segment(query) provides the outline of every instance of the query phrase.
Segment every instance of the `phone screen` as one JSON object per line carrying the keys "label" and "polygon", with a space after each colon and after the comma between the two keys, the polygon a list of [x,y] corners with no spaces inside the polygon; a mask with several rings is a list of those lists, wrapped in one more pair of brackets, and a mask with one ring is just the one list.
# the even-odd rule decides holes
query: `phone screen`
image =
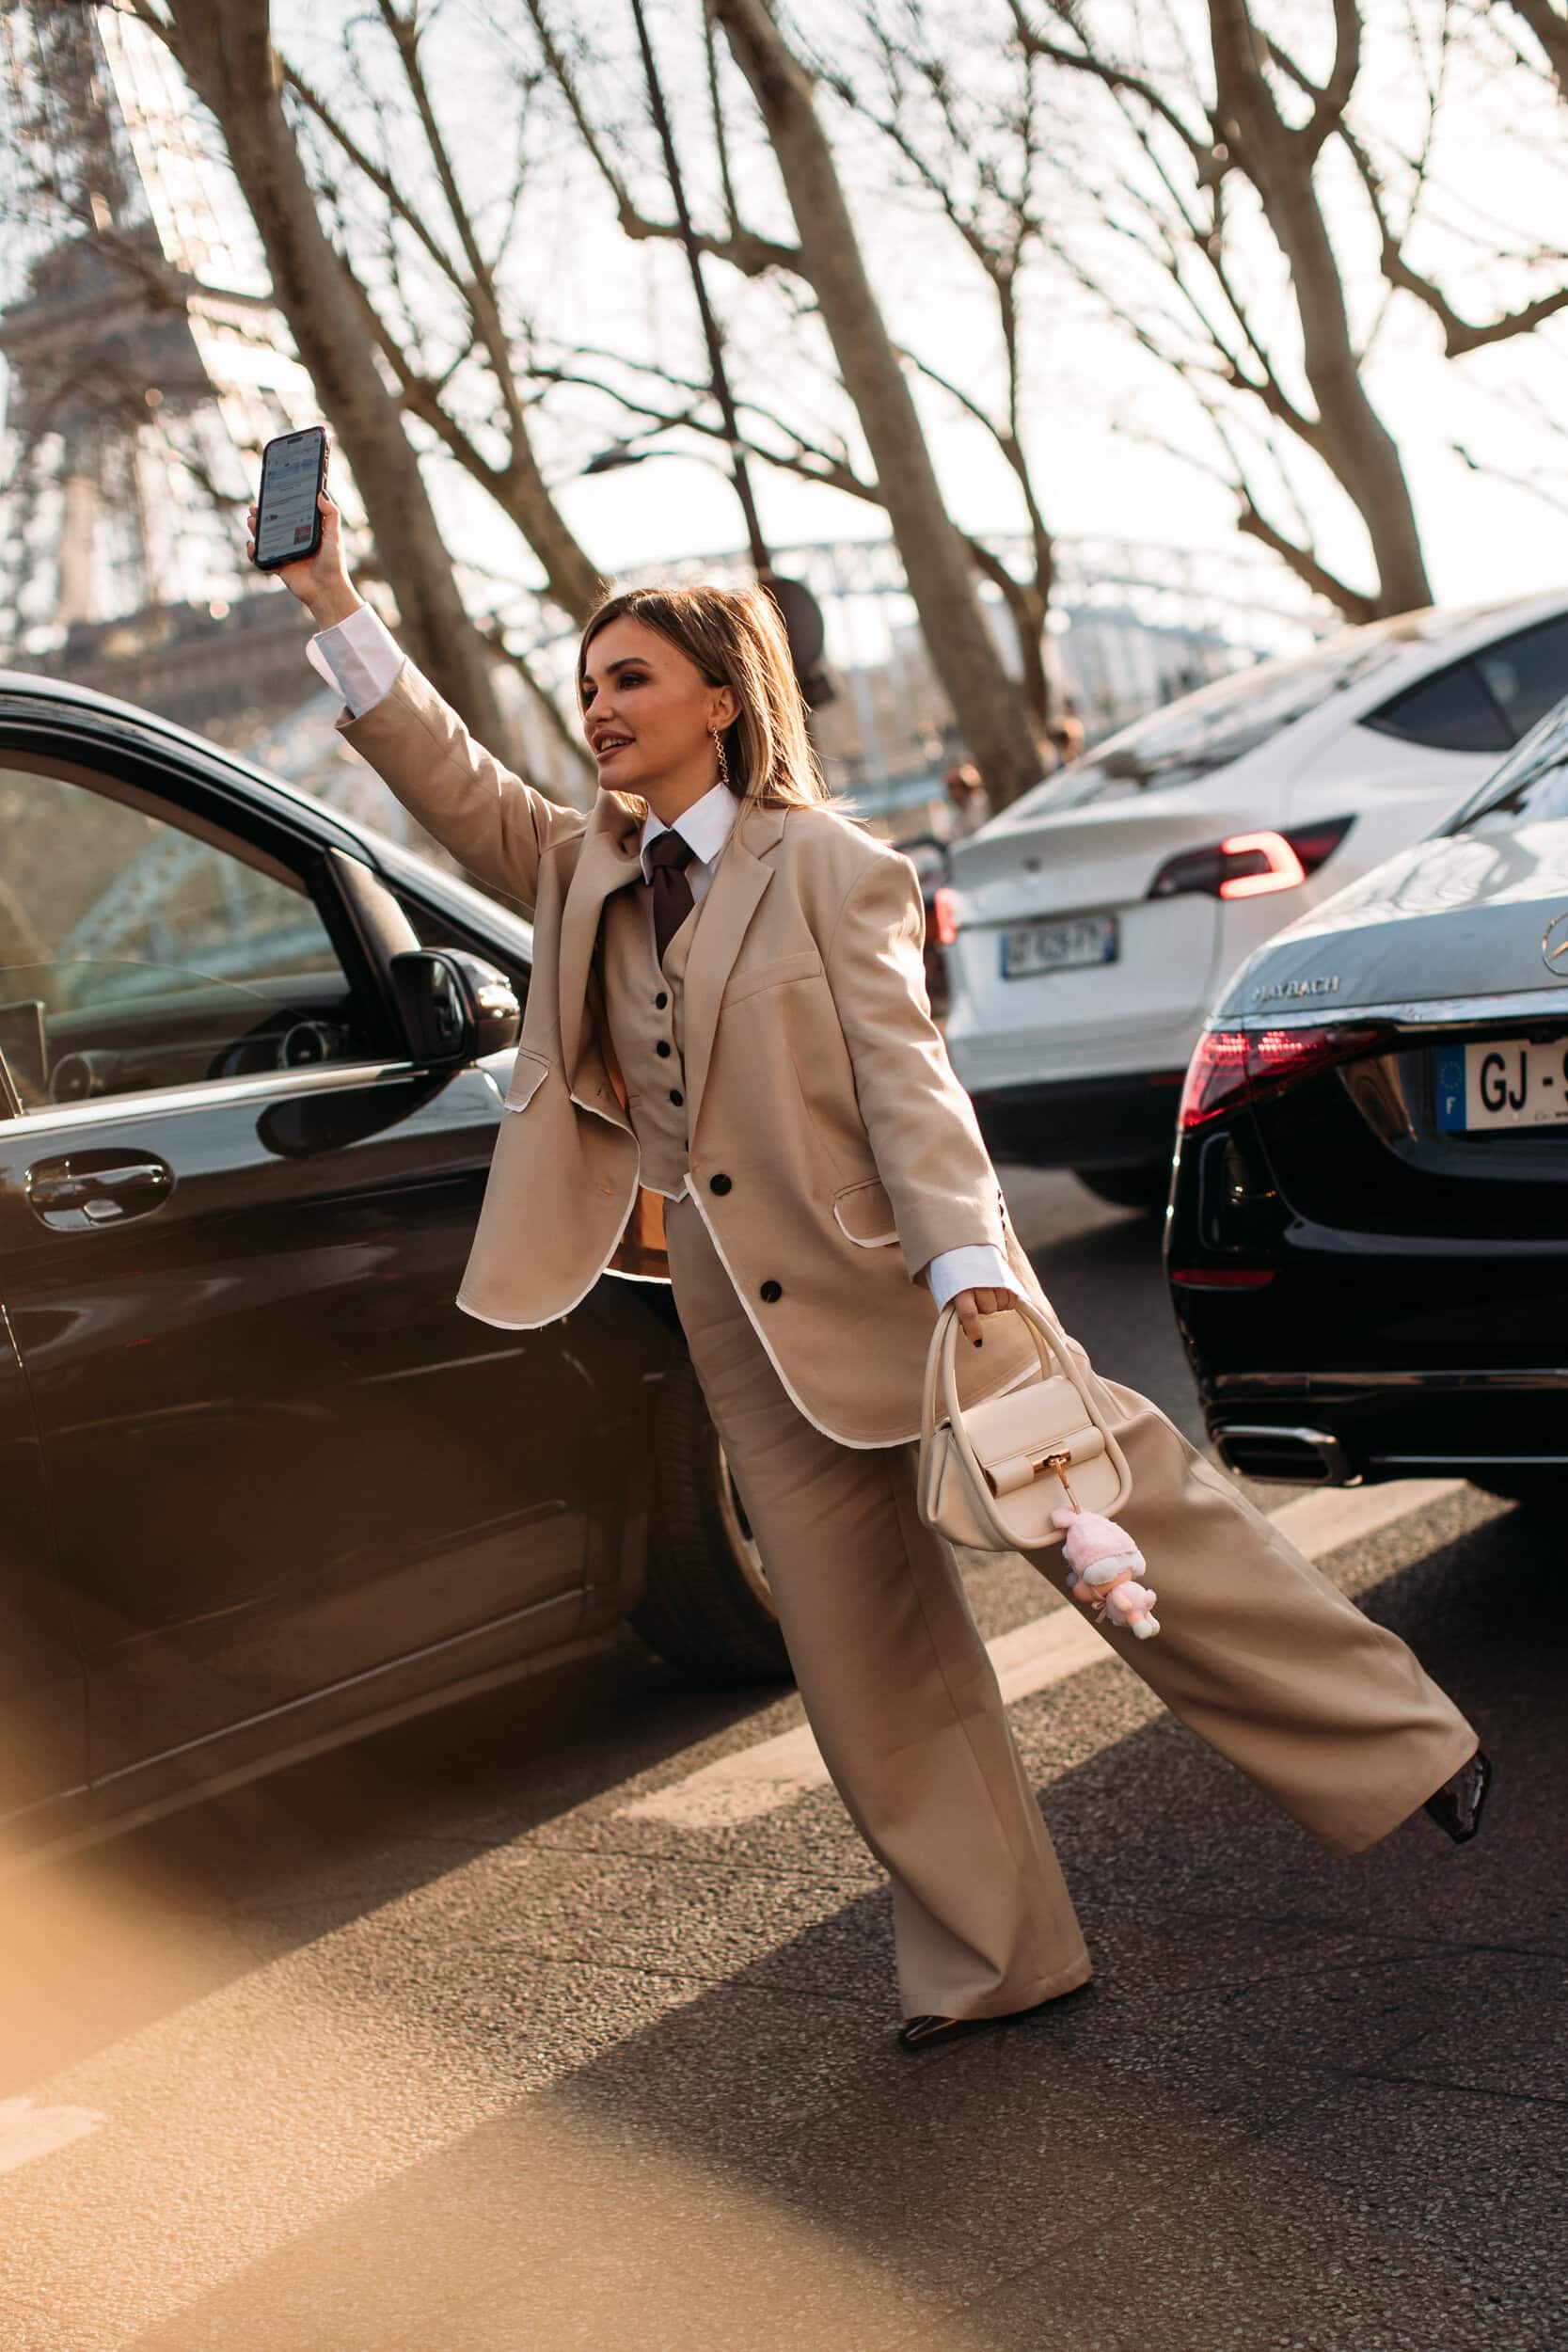
{"label": "phone screen", "polygon": [[322,437],[319,429],[309,428],[270,443],[263,467],[255,557],[263,563],[288,557],[293,549],[308,550],[315,534],[318,483]]}

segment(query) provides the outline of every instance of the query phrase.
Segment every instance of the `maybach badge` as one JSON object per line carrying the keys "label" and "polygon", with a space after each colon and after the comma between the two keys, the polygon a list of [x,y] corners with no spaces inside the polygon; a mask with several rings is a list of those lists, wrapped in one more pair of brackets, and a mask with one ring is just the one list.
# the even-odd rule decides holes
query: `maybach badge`
{"label": "maybach badge", "polygon": [[1311,998],[1338,993],[1341,977],[1336,974],[1259,985],[1253,990],[1254,1003],[1262,1003],[1277,999],[1291,999]]}

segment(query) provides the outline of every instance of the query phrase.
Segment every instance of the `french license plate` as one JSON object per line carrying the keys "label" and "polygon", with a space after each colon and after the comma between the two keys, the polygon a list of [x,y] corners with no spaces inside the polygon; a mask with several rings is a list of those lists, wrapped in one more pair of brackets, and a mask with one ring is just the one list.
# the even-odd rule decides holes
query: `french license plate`
{"label": "french license plate", "polygon": [[1116,915],[1106,914],[1036,922],[1011,929],[1002,933],[1001,968],[1004,979],[1117,961],[1119,954],[1119,927]]}
{"label": "french license plate", "polygon": [[1462,1132],[1568,1123],[1568,1038],[1547,1043],[1514,1041],[1475,1043],[1438,1052],[1436,1077],[1437,1123],[1441,1132]]}

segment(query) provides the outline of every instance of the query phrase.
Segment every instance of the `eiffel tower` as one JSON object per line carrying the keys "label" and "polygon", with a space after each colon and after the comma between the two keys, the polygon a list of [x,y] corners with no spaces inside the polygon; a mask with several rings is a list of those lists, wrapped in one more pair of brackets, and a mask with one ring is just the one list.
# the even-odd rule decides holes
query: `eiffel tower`
{"label": "eiffel tower", "polygon": [[161,41],[131,16],[69,0],[13,0],[0,10],[0,117],[33,218],[5,241],[14,297],[0,313],[0,353],[8,366],[7,459],[0,494],[0,660],[110,691],[231,743],[258,745],[302,700],[309,683],[299,654],[307,625],[289,596],[265,590],[245,562],[240,519],[265,438],[313,419],[310,382],[293,359],[242,207],[222,211],[223,180],[202,146],[183,86]]}

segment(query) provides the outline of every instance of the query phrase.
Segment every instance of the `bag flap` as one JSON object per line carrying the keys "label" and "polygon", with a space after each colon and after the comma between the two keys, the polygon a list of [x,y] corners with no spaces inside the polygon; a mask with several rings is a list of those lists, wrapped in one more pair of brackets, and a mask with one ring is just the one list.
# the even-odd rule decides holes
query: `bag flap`
{"label": "bag flap", "polygon": [[962,1423],[979,1462],[986,1467],[1025,1453],[1056,1446],[1085,1427],[1085,1403],[1071,1382],[1060,1375],[1036,1381],[966,1407]]}
{"label": "bag flap", "polygon": [[1087,1423],[1074,1432],[1067,1433],[1051,1443],[1048,1450],[1037,1442],[1020,1453],[981,1461],[981,1470],[993,1494],[1006,1494],[1032,1485],[1037,1477],[1052,1475],[1041,1460],[1041,1454],[1068,1455],[1065,1467],[1070,1475],[1106,1454],[1103,1436]]}

